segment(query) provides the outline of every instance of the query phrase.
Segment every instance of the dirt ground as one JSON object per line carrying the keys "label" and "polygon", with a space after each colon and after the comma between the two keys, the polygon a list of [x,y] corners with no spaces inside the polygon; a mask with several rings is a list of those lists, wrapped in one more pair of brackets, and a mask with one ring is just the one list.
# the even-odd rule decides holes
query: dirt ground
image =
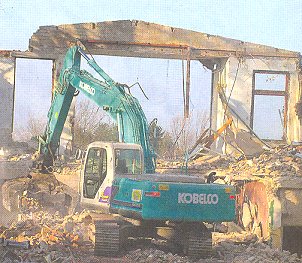
{"label": "dirt ground", "polygon": [[[94,256],[93,235],[94,237],[93,211],[84,210],[68,215],[62,215],[59,211],[60,206],[54,208],[49,212],[39,209],[13,213],[8,211],[3,207],[1,201],[0,208],[1,218],[0,235],[0,262],[44,262],[48,263],[87,262],[187,262],[206,262],[210,263],[223,262],[235,262],[239,263],[244,262],[302,262],[298,256],[289,252],[271,248],[269,244],[251,233],[244,231],[233,223],[228,224],[224,233],[213,232],[213,253],[206,258],[198,259],[192,259],[185,256],[180,251],[163,240],[148,239],[144,240],[131,240],[126,248],[118,255],[113,255],[109,258]],[[214,169],[218,171],[218,175],[223,174],[223,171],[227,171],[231,174],[249,176],[241,171],[252,171],[259,174],[266,172],[273,177],[280,173],[290,173],[299,174],[301,161],[297,158],[295,169],[289,168],[289,163],[294,163],[294,157],[288,156],[286,148],[278,158],[265,155],[251,161],[241,161],[235,166],[230,160],[218,157],[210,158],[206,161],[197,161],[188,167],[195,172],[200,171],[205,174]],[[0,158],[0,184],[11,178],[27,177],[28,169],[25,164],[28,156],[18,157],[11,159],[9,164],[5,158]],[[63,166],[61,173],[54,173],[56,179],[69,187],[76,193],[79,188],[81,163],[77,161]],[[29,248],[20,248],[3,244],[5,240],[13,240],[23,244],[29,244]],[[165,170],[166,163],[161,163],[159,168]],[[269,170],[265,166],[265,162],[271,166]],[[175,163],[174,171],[178,168],[179,164]],[[230,178],[218,178],[218,180],[225,180]],[[17,166],[24,160],[21,167]]]}

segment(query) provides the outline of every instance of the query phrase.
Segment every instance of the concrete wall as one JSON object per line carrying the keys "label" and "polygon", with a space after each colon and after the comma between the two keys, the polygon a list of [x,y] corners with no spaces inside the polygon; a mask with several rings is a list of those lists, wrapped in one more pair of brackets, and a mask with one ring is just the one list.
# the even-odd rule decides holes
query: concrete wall
{"label": "concrete wall", "polygon": [[281,188],[279,191],[279,196],[282,207],[282,217],[281,221],[283,226],[302,226],[302,213],[296,211],[302,211],[302,193],[301,189],[291,189]]}
{"label": "concrete wall", "polygon": [[[250,124],[251,116],[253,70],[272,70],[289,72],[290,76],[288,108],[287,138],[291,141],[301,141],[300,123],[295,114],[294,106],[298,99],[298,64],[299,53],[262,45],[240,41],[193,31],[165,26],[141,21],[126,21],[113,21],[52,26],[42,26],[30,38],[28,51],[22,52],[14,52],[15,57],[42,58],[56,60],[56,75],[60,69],[60,65],[68,47],[78,39],[84,42],[92,54],[121,56],[176,59],[183,59],[188,50],[192,60],[208,60],[217,62],[218,67],[214,69],[213,82],[213,97],[211,117],[211,128],[217,130],[225,123],[224,109],[217,92],[217,85],[223,87],[228,98],[234,81],[238,64],[238,57],[240,57],[239,70],[230,102],[235,107],[236,111],[245,122]],[[69,135],[72,121],[65,126],[65,131],[67,144],[71,139]],[[217,151],[224,151],[224,143],[220,138],[215,147]],[[234,123],[240,128],[246,129],[239,121],[234,119]],[[73,119],[71,113],[68,119]]]}
{"label": "concrete wall", "polygon": [[[222,103],[219,97],[218,90],[220,88],[224,88],[226,85],[226,61],[221,61],[216,64],[216,68],[213,70],[212,87],[212,95],[211,122],[211,128],[216,131],[217,130],[224,124],[224,111],[225,111]],[[216,151],[223,152],[224,150],[224,142],[219,137],[216,141],[215,145],[213,145]]]}
{"label": "concrete wall", "polygon": [[0,53],[0,147],[8,144],[12,142],[13,120],[13,113],[14,83],[14,78],[15,58],[9,57],[7,53],[4,57]]}
{"label": "concrete wall", "polygon": [[[292,179],[288,178],[294,186],[289,185],[290,189],[284,186],[278,189],[277,196],[274,197],[273,202],[273,221],[270,227],[270,235],[271,243],[274,248],[285,249],[291,249],[292,252],[296,252],[293,247],[289,248],[285,241],[286,240],[291,239],[299,246],[301,245],[298,240],[294,241],[296,237],[291,234],[291,235],[285,238],[284,227],[294,227],[294,231],[299,232],[302,226],[302,213],[299,211],[302,211],[302,192],[299,188],[301,185],[301,178],[297,179],[298,178]],[[271,218],[268,220],[271,221]],[[300,246],[299,249],[300,252]]]}
{"label": "concrete wall", "polygon": [[[287,125],[286,129],[288,141],[298,141],[302,140],[301,127],[295,112],[295,105],[299,99],[298,60],[295,58],[266,58],[262,57],[256,58],[243,58],[239,59],[235,57],[230,57],[224,65],[222,65],[220,70],[214,71],[214,84],[212,111],[212,129],[216,130],[224,124],[224,109],[218,95],[217,89],[218,85],[222,86],[227,98],[229,98],[233,84],[234,86],[230,99],[230,105],[248,125],[250,125],[252,112],[253,72],[257,70],[276,71],[288,72],[290,77],[289,85],[288,102]],[[238,128],[248,130],[238,119],[234,119],[235,124]],[[217,150],[221,150],[222,143],[218,141],[216,145]],[[236,77],[237,67],[238,69],[237,79]],[[236,79],[234,84],[235,77]]]}

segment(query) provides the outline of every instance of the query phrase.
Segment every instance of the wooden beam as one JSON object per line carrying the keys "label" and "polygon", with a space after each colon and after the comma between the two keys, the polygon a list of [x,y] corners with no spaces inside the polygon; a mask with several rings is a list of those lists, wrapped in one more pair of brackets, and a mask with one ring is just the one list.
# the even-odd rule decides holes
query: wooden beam
{"label": "wooden beam", "polygon": [[[87,45],[90,52],[94,55],[122,56],[127,57],[155,58],[166,59],[182,59],[182,55],[184,48],[158,47],[150,46],[130,45],[122,44],[124,45],[116,44],[94,44],[96,43]],[[295,56],[290,56],[282,54],[271,54],[263,52],[254,53],[253,55],[232,50],[213,50],[205,49],[207,50],[197,49],[191,48],[190,57],[191,60],[195,60],[228,58],[232,56],[239,57],[248,57],[252,58],[259,57],[267,57],[290,58],[298,58]],[[13,52],[14,56],[19,57],[31,58],[54,59],[61,54],[65,54],[69,46],[50,46],[43,48],[37,48],[33,46],[31,48],[32,52]]]}
{"label": "wooden beam", "polygon": [[185,108],[184,117],[187,118],[189,117],[189,113],[190,95],[190,61],[191,63],[190,56],[190,48],[188,48],[187,55],[187,65],[186,70],[187,72],[186,77],[186,81],[185,98]]}
{"label": "wooden beam", "polygon": [[256,89],[258,90],[254,90],[254,95],[260,95],[275,96],[285,96],[286,94],[286,92],[281,90],[264,90]]}

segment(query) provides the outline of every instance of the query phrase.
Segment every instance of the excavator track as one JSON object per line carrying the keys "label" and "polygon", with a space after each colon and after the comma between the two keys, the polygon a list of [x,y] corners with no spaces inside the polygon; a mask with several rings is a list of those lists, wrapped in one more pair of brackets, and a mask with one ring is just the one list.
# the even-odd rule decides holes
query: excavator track
{"label": "excavator track", "polygon": [[115,222],[110,222],[98,221],[96,222],[95,223],[95,250],[94,248],[95,255],[100,256],[115,256],[119,254],[121,245],[120,226],[119,224]]}
{"label": "excavator track", "polygon": [[197,232],[191,231],[187,237],[187,241],[184,247],[184,252],[190,257],[195,258],[206,257],[211,255],[212,253],[212,233],[208,231],[203,231]]}
{"label": "excavator track", "polygon": [[122,220],[114,219],[106,219],[104,220],[99,220],[95,221],[95,247],[94,251],[95,255],[100,256],[109,256],[111,257],[118,256],[122,249],[127,243],[129,232],[132,227],[132,225]]}

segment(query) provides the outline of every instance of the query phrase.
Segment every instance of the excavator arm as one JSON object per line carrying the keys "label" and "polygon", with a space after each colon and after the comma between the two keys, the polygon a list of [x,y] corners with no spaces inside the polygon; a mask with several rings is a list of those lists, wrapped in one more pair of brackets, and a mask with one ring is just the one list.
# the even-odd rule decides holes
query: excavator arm
{"label": "excavator arm", "polygon": [[[54,92],[53,100],[48,115],[48,123],[44,134],[40,139],[39,153],[43,156],[43,166],[48,167],[52,165],[55,158],[55,154],[59,146],[60,139],[63,129],[73,97],[76,91],[81,91],[84,95],[95,103],[109,114],[113,120],[117,122],[120,142],[133,143],[141,145],[144,151],[145,173],[155,173],[155,155],[151,147],[149,139],[149,128],[147,120],[143,111],[137,99],[130,94],[126,92],[126,85],[117,83],[106,74],[97,64],[94,59],[87,56],[81,47],[77,46],[70,47],[66,54],[63,67],[60,73],[58,83]],[[81,58],[86,59],[88,63],[98,74],[101,77],[102,81],[95,78],[88,72],[80,69]]]}

